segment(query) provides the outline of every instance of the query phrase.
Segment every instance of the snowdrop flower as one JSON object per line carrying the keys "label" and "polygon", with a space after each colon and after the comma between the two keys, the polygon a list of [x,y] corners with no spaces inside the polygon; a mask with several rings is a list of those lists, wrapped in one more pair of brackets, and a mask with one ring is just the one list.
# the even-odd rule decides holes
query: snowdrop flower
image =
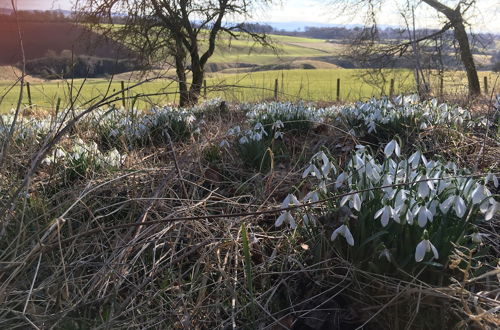
{"label": "snowdrop flower", "polygon": [[241,130],[240,126],[236,126],[228,130],[227,135],[229,135],[229,136],[238,134],[242,131]]}
{"label": "snowdrop flower", "polygon": [[439,258],[439,254],[437,250],[433,244],[427,239],[423,239],[416,247],[415,254],[415,262],[419,262],[423,261],[424,258],[426,253],[428,253],[432,251],[434,259],[438,259]]}
{"label": "snowdrop flower", "polygon": [[434,185],[432,181],[424,174],[425,175],[420,176],[418,180],[419,181],[418,186],[418,196],[424,198],[426,198],[434,188]]}
{"label": "snowdrop flower", "polygon": [[339,234],[345,238],[347,243],[351,246],[354,246],[354,239],[348,227],[344,224],[345,225],[342,225],[333,232],[331,236],[331,240],[334,241],[337,237]]}
{"label": "snowdrop flower", "polygon": [[347,177],[347,174],[344,172],[342,172],[337,178],[335,182],[335,188],[338,188],[342,186],[343,184],[343,183]]}
{"label": "snowdrop flower", "polygon": [[276,131],[274,135],[274,139],[283,139],[284,134],[282,134],[284,133],[280,131]]}
{"label": "snowdrop flower", "polygon": [[419,207],[415,212],[418,218],[418,223],[420,227],[424,228],[429,220],[429,222],[432,222],[433,220],[433,215],[431,211],[424,205],[423,205]]}
{"label": "snowdrop flower", "polygon": [[360,211],[362,202],[360,197],[359,193],[353,193],[352,190],[350,194],[343,197],[340,203],[340,206],[346,205],[345,204],[348,200],[350,208],[354,208],[355,210]]}
{"label": "snowdrop flower", "polygon": [[391,262],[391,255],[390,251],[386,248],[384,248],[379,255],[379,259],[383,257],[385,257],[388,262]]}
{"label": "snowdrop flower", "polygon": [[117,149],[114,149],[108,153],[104,158],[103,160],[108,163],[108,165],[115,167],[117,167],[121,166],[122,161],[122,157],[120,153],[119,153]]}
{"label": "snowdrop flower", "polygon": [[224,139],[224,140],[221,141],[219,145],[221,147],[228,147],[230,146],[228,141]]}
{"label": "snowdrop flower", "polygon": [[322,178],[322,175],[320,171],[314,164],[310,164],[303,173],[302,178],[304,178],[311,174],[311,176],[314,176],[320,179]]}
{"label": "snowdrop flower", "polygon": [[483,234],[478,232],[474,232],[474,233],[470,235],[471,238],[474,243],[478,244],[482,244],[483,242],[483,237],[487,237],[488,236],[487,234]]}
{"label": "snowdrop flower", "polygon": [[275,121],[272,125],[272,129],[275,130],[283,128],[284,126],[283,122],[280,120]]}
{"label": "snowdrop flower", "polygon": [[407,199],[407,196],[409,193],[410,192],[404,189],[399,189],[401,190],[398,190],[395,196],[395,200],[394,204],[395,208],[400,208],[404,203]]}
{"label": "snowdrop flower", "polygon": [[244,136],[240,138],[239,141],[240,144],[245,144],[249,142],[248,138],[245,136]]}
{"label": "snowdrop flower", "polygon": [[308,225],[309,224],[316,224],[317,220],[317,219],[314,215],[310,213],[305,213],[302,218],[304,223],[304,224]]}
{"label": "snowdrop flower", "polygon": [[62,149],[58,148],[55,151],[54,156],[57,158],[62,158],[66,156],[66,154]]}
{"label": "snowdrop flower", "polygon": [[389,158],[394,152],[399,158],[400,154],[400,147],[396,140],[392,140],[385,146],[384,151],[385,156]]}
{"label": "snowdrop flower", "polygon": [[257,141],[263,140],[262,139],[262,135],[263,134],[256,132],[252,135],[251,139],[252,137],[252,140]]}
{"label": "snowdrop flower", "polygon": [[255,123],[254,130],[264,130],[264,127],[263,126],[259,121],[256,125]]}
{"label": "snowdrop flower", "polygon": [[317,191],[314,191],[307,193],[305,197],[303,198],[303,202],[306,203],[312,202],[313,203],[318,202],[320,200],[319,195]]}
{"label": "snowdrop flower", "polygon": [[406,202],[404,208],[406,210],[400,209],[400,211],[406,211],[404,215],[404,219],[409,225],[413,225],[415,215],[412,210],[412,204],[410,201],[409,205],[406,205]]}
{"label": "snowdrop flower", "polygon": [[385,206],[378,210],[375,214],[374,219],[376,219],[380,217],[380,220],[383,227],[385,227],[388,225],[390,217],[394,217],[394,209],[389,205],[385,205]]}
{"label": "snowdrop flower", "polygon": [[295,229],[297,225],[293,217],[289,211],[284,211],[286,212],[282,212],[280,216],[277,219],[274,226],[279,227],[285,222],[289,224],[291,229]]}
{"label": "snowdrop flower", "polygon": [[460,195],[456,194],[457,195],[452,195],[450,196],[443,202],[439,205],[440,210],[445,214],[446,214],[452,205],[454,209],[456,214],[459,218],[462,218],[465,214],[466,210],[466,206],[464,201]]}
{"label": "snowdrop flower", "polygon": [[485,184],[488,184],[489,181],[492,181],[495,188],[498,188],[499,184],[499,182],[497,176],[491,173],[490,173],[486,176],[485,180]]}
{"label": "snowdrop flower", "polygon": [[292,194],[288,194],[286,198],[283,201],[281,205],[281,208],[284,209],[288,208],[291,205],[299,206],[300,204],[300,203],[296,197],[296,196]]}
{"label": "snowdrop flower", "polygon": [[477,184],[476,188],[472,191],[471,195],[473,204],[478,204],[482,202],[487,197],[491,196],[491,194],[487,188],[483,185],[479,184]]}
{"label": "snowdrop flower", "polygon": [[416,168],[418,165],[420,161],[421,155],[420,151],[417,150],[416,152],[411,155],[408,159],[408,162],[411,164],[412,168]]}
{"label": "snowdrop flower", "polygon": [[500,205],[500,203],[493,200],[490,207],[485,213],[485,220],[487,221],[491,220],[496,213]]}

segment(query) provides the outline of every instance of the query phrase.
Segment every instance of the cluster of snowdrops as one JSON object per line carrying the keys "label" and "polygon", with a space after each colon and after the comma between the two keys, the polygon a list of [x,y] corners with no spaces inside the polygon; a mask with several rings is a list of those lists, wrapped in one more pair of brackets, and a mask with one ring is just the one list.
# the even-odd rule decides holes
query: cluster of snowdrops
{"label": "cluster of snowdrops", "polygon": [[[459,168],[455,163],[443,160],[438,154],[427,160],[424,150],[415,150],[409,155],[402,154],[401,139],[392,139],[376,148],[363,145],[357,145],[348,162],[341,167],[326,149],[313,156],[303,173],[303,180],[309,180],[314,188],[299,200],[294,194],[289,194],[281,204],[282,212],[274,222],[277,227],[287,224],[294,231],[303,227],[314,227],[318,225],[318,218],[329,212],[342,209],[345,216],[339,218],[339,222],[330,235],[331,240],[337,242],[346,254],[357,260],[409,269],[420,263],[443,266],[455,245],[481,245],[485,237],[478,229],[481,224],[494,218],[500,208],[493,191],[497,190],[499,185],[497,173],[474,175],[466,168]],[[306,104],[271,103],[248,106],[246,129],[236,126],[230,129],[220,146],[226,148],[235,145],[243,161],[257,154],[258,163],[277,142],[282,140],[288,131],[306,129],[314,122],[339,122],[351,128],[349,133],[358,137],[392,129],[392,137],[409,129],[424,130],[433,125],[464,130],[480,126],[484,127],[495,124],[484,117],[473,117],[468,110],[433,100],[421,101],[414,95],[391,98],[374,99],[349,105],[318,109]]]}
{"label": "cluster of snowdrops", "polygon": [[[359,260],[378,259],[405,268],[421,262],[444,263],[455,244],[481,244],[484,237],[478,230],[480,223],[494,218],[500,205],[491,190],[499,187],[498,179],[495,173],[477,176],[453,163],[439,159],[426,159],[424,150],[414,150],[413,154],[405,155],[401,152],[401,140],[392,139],[379,148],[357,145],[346,165],[340,165],[327,149],[316,153],[304,170],[303,180],[310,180],[313,188],[300,200],[290,193],[282,203],[283,212],[277,217],[276,227],[286,223],[293,229],[303,226],[315,226],[323,213],[340,208],[349,210],[329,237],[338,243],[341,236],[345,239],[342,248]],[[338,123],[350,128],[350,133],[358,137],[391,130],[391,137],[403,129],[425,130],[429,126],[443,126],[463,129],[490,124],[485,118],[474,118],[468,110],[433,100],[421,101],[414,95],[369,100],[350,105],[318,108],[306,103],[276,103],[242,104],[238,110],[246,112],[246,123],[231,128],[220,144],[221,148],[236,148],[244,165],[252,164],[262,170],[263,160],[270,151],[276,153],[287,133],[306,131],[314,124],[323,122]],[[92,128],[94,139],[86,142],[76,136],[69,147],[57,146],[43,161],[46,165],[63,164],[84,173],[87,169],[120,168],[130,150],[167,139],[182,140],[197,134],[205,113],[220,106],[223,100],[215,99],[194,108],[184,109],[169,107],[154,108],[149,111],[97,110],[79,122],[80,127]],[[19,118],[12,138],[18,142],[40,142],[47,138],[56,127],[62,127],[71,117],[67,116],[49,119]],[[0,124],[0,142],[9,134],[14,115],[3,115]],[[289,210],[290,205],[301,207]]]}

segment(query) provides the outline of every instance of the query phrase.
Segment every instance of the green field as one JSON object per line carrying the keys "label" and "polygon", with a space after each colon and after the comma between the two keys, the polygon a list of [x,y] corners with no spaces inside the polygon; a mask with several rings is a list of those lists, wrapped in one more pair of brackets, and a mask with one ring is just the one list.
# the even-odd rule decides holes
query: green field
{"label": "green field", "polygon": [[[256,101],[274,98],[275,79],[278,79],[278,95],[280,100],[288,100],[333,101],[337,99],[337,79],[340,79],[340,101],[364,100],[370,97],[389,94],[389,79],[395,79],[394,93],[409,93],[415,90],[413,74],[410,70],[402,69],[384,73],[384,77],[374,77],[370,84],[360,76],[368,71],[361,69],[342,69],[333,64],[325,62],[325,58],[341,55],[345,45],[330,43],[325,40],[276,35],[272,37],[277,50],[266,48],[249,40],[221,40],[217,49],[210,61],[220,66],[221,71],[207,74],[207,98],[221,97],[229,101]],[[69,81],[43,81],[35,79],[31,81],[31,104],[37,109],[53,109],[61,97],[61,107],[68,107],[71,99],[76,99],[75,106],[83,106],[121,89],[121,80],[127,86],[133,85],[139,78],[130,78],[130,74],[120,74],[111,81],[103,78],[97,79],[74,79],[72,88]],[[127,93],[127,97],[133,98],[139,96],[134,104],[140,108],[148,108],[155,104],[161,105],[178,102],[177,85],[172,80],[160,79],[140,86]],[[13,81],[3,80],[0,66],[0,112],[5,113],[16,107],[20,87],[11,88]],[[464,93],[466,89],[466,81],[464,72],[446,72],[444,87],[445,93]],[[479,72],[482,84],[484,76],[488,76],[491,90],[499,76],[491,72]],[[436,77],[428,77],[435,95],[439,93],[439,84]],[[235,67],[234,63],[244,63],[267,67],[256,68],[259,70]],[[290,70],[272,70],[274,64],[286,64]],[[29,94],[25,91],[22,103],[26,106],[30,105]],[[13,70],[5,67],[4,77]],[[133,100],[128,100],[125,106],[129,107]],[[312,69],[299,69],[307,65]],[[172,70],[166,74],[174,75]],[[119,101],[116,106],[123,106]]]}
{"label": "green field", "polygon": [[[365,82],[358,76],[366,71],[362,69],[320,69],[316,70],[295,70],[267,71],[247,73],[219,74],[212,74],[207,80],[207,98],[221,97],[229,101],[256,101],[274,98],[274,91],[275,79],[278,79],[278,94],[280,100],[335,101],[336,97],[337,79],[340,79],[340,100],[345,101],[364,100],[373,96],[385,95],[389,93],[389,81],[392,77],[395,81],[394,93],[408,93],[414,91],[414,82],[412,72],[408,70],[398,70],[387,74],[385,86],[381,82],[377,88]],[[83,106],[87,103],[113,93],[122,89],[119,81],[110,82],[103,79],[92,79],[88,80],[76,79],[72,88],[65,82],[35,82],[30,84],[32,104],[36,107],[46,109],[54,108],[58,98],[61,98],[63,107],[68,106],[71,94],[76,100],[77,106]],[[138,108],[148,108],[155,104],[160,105],[174,103],[178,100],[176,83],[170,80],[163,79],[150,82],[135,88],[126,94],[130,97],[141,95],[136,104]],[[6,82],[0,82],[0,95],[4,95],[0,100],[0,112],[5,113],[16,106],[19,93],[19,86],[6,93],[12,83]],[[448,72],[445,84],[446,93],[460,93],[465,91],[465,77],[454,72]],[[481,82],[484,76],[489,76],[490,89],[499,75],[491,72],[480,72]],[[25,106],[30,105],[26,89],[22,100]],[[433,88],[437,90],[437,81],[433,78]],[[125,82],[125,86],[131,86],[135,82]],[[164,95],[145,96],[143,94],[162,94]],[[132,100],[128,100],[127,106],[131,104]],[[122,102],[117,102],[117,106],[121,106]]]}

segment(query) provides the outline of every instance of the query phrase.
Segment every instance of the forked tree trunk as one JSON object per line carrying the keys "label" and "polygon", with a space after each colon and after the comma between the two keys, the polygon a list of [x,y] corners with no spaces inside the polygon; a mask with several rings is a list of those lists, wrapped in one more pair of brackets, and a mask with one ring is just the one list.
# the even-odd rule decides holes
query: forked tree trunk
{"label": "forked tree trunk", "polygon": [[467,33],[463,22],[463,18],[459,6],[454,10],[447,6],[436,0],[422,0],[427,4],[446,16],[450,22],[454,29],[455,38],[458,42],[461,60],[465,68],[467,74],[469,95],[476,96],[481,93],[478,75],[477,72],[470,46]]}

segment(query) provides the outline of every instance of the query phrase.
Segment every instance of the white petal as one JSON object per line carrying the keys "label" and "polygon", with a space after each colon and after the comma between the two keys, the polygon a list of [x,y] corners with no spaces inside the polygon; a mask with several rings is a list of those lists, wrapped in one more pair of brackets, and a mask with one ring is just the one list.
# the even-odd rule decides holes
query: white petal
{"label": "white petal", "polygon": [[308,166],[305,170],[302,175],[302,178],[304,178],[308,176],[312,169],[313,164],[312,166],[312,164]]}
{"label": "white petal", "polygon": [[417,167],[421,156],[420,151],[417,151],[411,155],[408,160],[412,166],[413,168]]}
{"label": "white petal", "polygon": [[476,188],[473,190],[472,195],[472,200],[473,204],[477,204],[481,202],[486,197],[484,193],[484,188],[482,185],[478,184]]}
{"label": "white petal", "polygon": [[411,210],[408,210],[406,214],[405,213],[405,218],[408,224],[411,225],[412,225],[414,221],[413,222],[414,215]]}
{"label": "white petal", "polygon": [[491,220],[497,211],[498,207],[499,207],[500,203],[499,203],[495,201],[494,202],[490,207],[488,211],[486,212],[485,216],[485,220],[489,221],[490,220]]}
{"label": "white petal", "polygon": [[360,197],[358,193],[354,194],[352,199],[354,208],[355,210],[360,211],[362,202],[361,201]]}
{"label": "white petal", "polygon": [[288,208],[290,205],[290,201],[291,195],[289,195],[291,194],[287,195],[285,199],[283,201],[281,205],[281,208],[284,209]]}
{"label": "white petal", "polygon": [[418,185],[418,195],[421,197],[425,198],[429,193],[430,192],[429,187],[426,182],[420,182]]}
{"label": "white petal", "polygon": [[340,206],[343,206],[347,203],[346,202],[350,200],[351,196],[352,195],[347,195],[345,196],[341,199]]}
{"label": "white petal", "polygon": [[345,229],[344,230],[344,236],[347,242],[350,246],[354,246],[354,239],[348,227],[344,225]]}
{"label": "white petal", "polygon": [[397,141],[393,140],[386,145],[384,149],[384,153],[386,157],[390,157],[394,151],[396,142]]}
{"label": "white petal", "polygon": [[331,240],[334,241],[337,237],[343,230],[343,227],[346,225],[343,225],[341,226],[335,230],[333,232],[331,236]]}
{"label": "white petal", "polygon": [[290,194],[290,200],[291,204],[296,205],[294,206],[299,206],[300,204],[299,200],[298,200],[294,194]]}
{"label": "white petal", "polygon": [[423,240],[416,246],[415,255],[415,260],[416,262],[420,262],[423,260],[426,253],[427,248],[427,244],[425,240]]}
{"label": "white petal", "polygon": [[322,176],[327,177],[328,176],[331,169],[331,163],[329,162],[325,164],[321,167]]}
{"label": "white petal", "polygon": [[426,216],[428,220],[428,221],[432,222],[433,220],[433,214],[430,210],[426,208],[425,211]]}
{"label": "white petal", "polygon": [[329,159],[328,158],[324,152],[321,152],[321,157],[324,165],[326,165],[330,163]]}
{"label": "white petal", "polygon": [[429,242],[430,247],[432,251],[433,255],[435,259],[439,259],[439,255],[437,250],[433,244]]}
{"label": "white petal", "polygon": [[381,221],[382,226],[384,227],[388,225],[391,213],[391,210],[389,206],[386,206],[382,214]]}
{"label": "white petal", "polygon": [[287,218],[289,224],[291,229],[295,229],[297,226],[295,221],[293,217],[290,212],[285,212],[288,213]]}
{"label": "white petal", "polygon": [[420,207],[418,211],[418,223],[421,228],[425,227],[427,222],[427,216],[425,212],[424,207]]}
{"label": "white petal", "polygon": [[464,201],[461,196],[457,196],[455,199],[454,209],[456,214],[459,218],[462,218],[465,214],[466,210],[466,206]]}
{"label": "white petal", "polygon": [[482,243],[482,238],[480,233],[474,232],[471,236],[473,242],[478,244]]}
{"label": "white petal", "polygon": [[488,210],[490,205],[490,203],[489,199],[486,199],[481,203],[479,208],[481,213],[485,214]]}
{"label": "white petal", "polygon": [[280,227],[283,223],[285,219],[286,215],[285,214],[286,212],[283,213],[282,212],[280,216],[279,216],[275,222],[275,226],[278,227]]}
{"label": "white petal", "polygon": [[453,201],[454,201],[455,197],[454,195],[450,195],[445,201],[439,205],[439,207],[442,213],[446,214],[451,206]]}
{"label": "white petal", "polygon": [[399,157],[401,155],[400,151],[400,147],[398,143],[395,141],[395,154]]}
{"label": "white petal", "polygon": [[317,221],[316,217],[313,214],[309,213],[307,213],[303,216],[303,220],[305,224],[310,224],[308,223],[315,224]]}
{"label": "white petal", "polygon": [[338,188],[342,185],[346,177],[347,176],[345,172],[342,172],[337,178],[335,182],[335,187]]}
{"label": "white petal", "polygon": [[374,219],[377,219],[383,212],[385,208],[384,206],[383,208],[379,209],[375,214]]}

